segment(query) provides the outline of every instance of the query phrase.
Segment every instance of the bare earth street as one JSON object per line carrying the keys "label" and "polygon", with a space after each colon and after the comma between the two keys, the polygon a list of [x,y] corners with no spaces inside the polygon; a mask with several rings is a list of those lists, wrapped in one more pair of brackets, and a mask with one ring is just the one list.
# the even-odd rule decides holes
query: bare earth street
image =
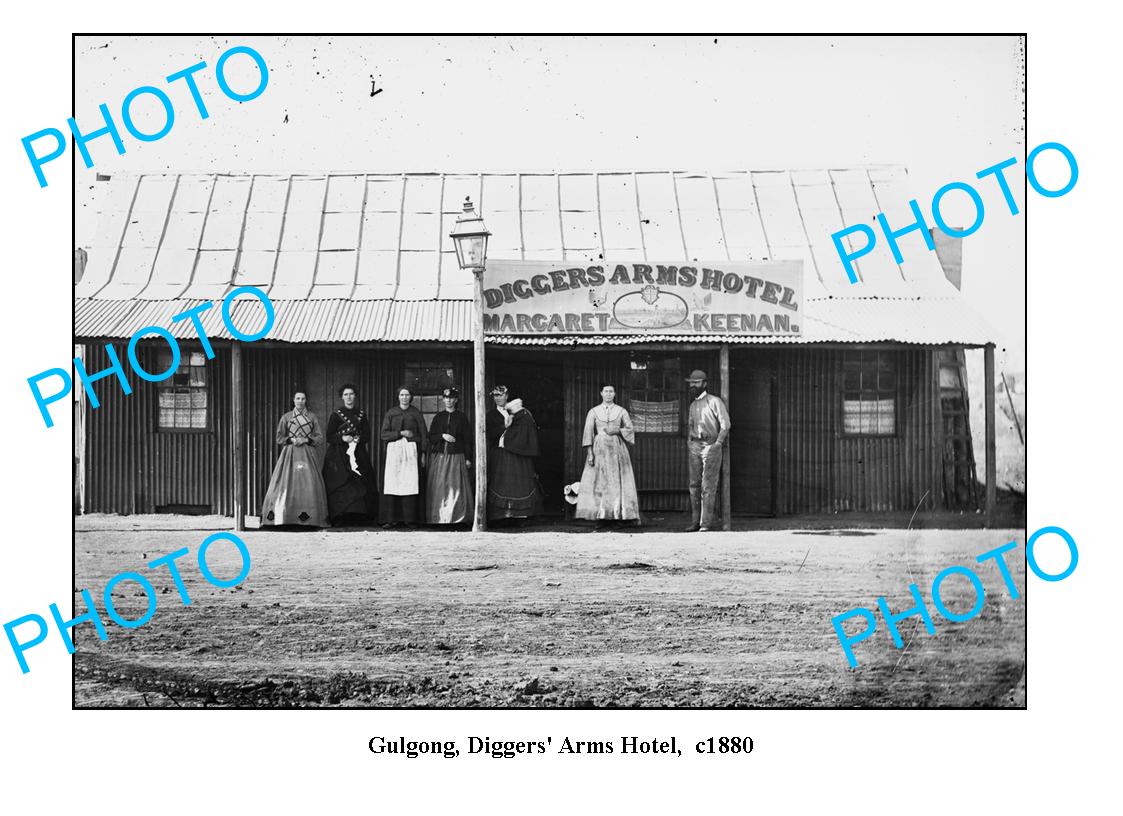
{"label": "bare earth street", "polygon": [[[113,574],[132,569],[147,575],[161,594],[154,619],[133,631],[108,623],[109,641],[99,642],[89,624],[76,627],[75,706],[199,707],[258,706],[659,706],[852,707],[1025,706],[1025,598],[1010,600],[993,563],[975,565],[975,555],[1025,535],[1021,530],[798,530],[706,533],[565,530],[513,532],[248,531],[242,535],[252,555],[252,572],[242,585],[226,590],[203,581],[195,561],[200,541],[229,520],[146,516],[77,518],[75,588],[89,588],[100,607],[102,590]],[[912,606],[907,586],[917,582],[937,625],[937,637],[928,635],[916,616],[900,622],[907,649],[896,650],[881,619],[875,636],[853,647],[860,667],[850,670],[831,625],[831,617],[884,595],[894,612]],[[955,563],[975,567],[988,592],[983,612],[969,622],[951,623],[938,615],[929,598],[935,573]],[[165,569],[150,572],[143,564],[183,546],[192,552],[179,562],[193,605],[184,608]],[[128,618],[142,614],[146,600],[135,584],[124,582],[114,594],[115,605]],[[232,577],[239,569],[234,547],[218,542],[207,558],[217,576]],[[973,602],[967,581],[955,577],[943,584],[944,601],[958,613]],[[1018,588],[1025,588],[1024,548],[1008,559]]]}

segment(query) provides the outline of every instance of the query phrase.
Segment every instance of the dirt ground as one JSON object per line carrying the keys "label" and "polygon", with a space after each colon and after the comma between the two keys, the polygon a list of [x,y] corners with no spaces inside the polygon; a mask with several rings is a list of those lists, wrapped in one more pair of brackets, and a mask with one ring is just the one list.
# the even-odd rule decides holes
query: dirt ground
{"label": "dirt ground", "polygon": [[[77,519],[75,587],[89,589],[99,604],[106,581],[122,570],[146,573],[160,594],[154,619],[131,631],[108,622],[109,639],[101,643],[88,623],[76,629],[75,702],[76,707],[392,706],[688,707],[1021,707],[1025,705],[1025,597],[1011,601],[992,562],[977,569],[988,591],[983,612],[966,623],[947,622],[931,607],[938,634],[930,637],[915,616],[900,623],[907,648],[895,649],[882,620],[872,638],[853,647],[860,667],[850,670],[831,625],[831,617],[884,595],[894,612],[912,606],[907,586],[916,581],[927,600],[934,574],[953,564],[974,565],[975,555],[1025,535],[1021,530],[786,530],[697,533],[538,529],[483,533],[419,531],[248,531],[242,535],[252,555],[252,570],[243,585],[225,590],[204,581],[194,558],[205,535],[230,523],[218,518],[88,516]],[[193,603],[184,608],[166,570],[150,571],[143,564],[183,546],[192,554],[178,562]],[[114,591],[114,605],[129,618],[141,615],[147,602],[137,585],[125,582]],[[207,557],[217,576],[233,577],[240,563],[233,547],[219,542]],[[973,601],[967,581],[954,577],[941,588],[945,604],[961,614]],[[1024,549],[1009,560],[1018,587],[1025,589]]]}

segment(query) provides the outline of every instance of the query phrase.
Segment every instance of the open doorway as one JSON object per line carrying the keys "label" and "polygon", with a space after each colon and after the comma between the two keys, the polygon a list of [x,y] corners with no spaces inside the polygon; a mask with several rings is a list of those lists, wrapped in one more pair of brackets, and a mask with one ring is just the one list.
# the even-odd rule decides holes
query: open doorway
{"label": "open doorway", "polygon": [[731,500],[734,513],[758,516],[775,516],[775,499],[776,463],[774,419],[776,412],[775,365],[773,353],[768,350],[751,349],[732,355],[731,381],[732,395],[730,410],[732,425],[730,437],[731,481]]}
{"label": "open doorway", "polygon": [[549,516],[564,516],[564,476],[565,442],[563,368],[560,356],[544,354],[539,350],[534,351],[508,350],[493,352],[489,351],[487,362],[488,385],[502,384],[508,387],[511,398],[519,397],[533,416],[538,427],[539,444],[541,453],[535,464],[544,495],[544,513]]}

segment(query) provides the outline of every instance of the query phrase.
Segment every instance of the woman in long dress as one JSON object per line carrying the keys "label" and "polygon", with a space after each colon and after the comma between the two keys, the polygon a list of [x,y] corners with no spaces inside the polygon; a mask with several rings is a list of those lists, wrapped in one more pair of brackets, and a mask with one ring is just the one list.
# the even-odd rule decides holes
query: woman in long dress
{"label": "woman in long dress", "polygon": [[521,399],[507,401],[507,390],[503,385],[491,390],[498,410],[489,412],[486,424],[489,443],[488,462],[488,489],[487,506],[489,519],[524,518],[540,515],[543,511],[543,499],[533,460],[540,454],[536,424],[530,412],[523,407]]}
{"label": "woman in long dress", "polygon": [[327,450],[324,458],[323,471],[330,520],[334,526],[370,524],[375,518],[375,475],[369,455],[370,423],[365,413],[357,408],[357,391],[351,383],[345,383],[339,390],[342,406],[334,411],[329,418],[327,428]]}
{"label": "woman in long dress", "polygon": [[635,442],[634,429],[628,411],[615,403],[615,387],[606,384],[601,390],[602,403],[588,412],[584,429],[582,444],[586,452],[586,460],[579,488],[575,514],[576,518],[599,521],[640,521],[639,503],[628,445]]}
{"label": "woman in long dress", "polygon": [[275,435],[276,443],[282,448],[263,502],[262,526],[299,525],[315,527],[327,526],[327,499],[323,480],[320,471],[318,450],[323,447],[324,437],[318,418],[306,408],[306,393],[299,391],[293,395],[293,410],[287,412],[280,418]]}
{"label": "woman in long dress", "polygon": [[471,520],[474,507],[474,496],[468,473],[472,456],[472,432],[466,415],[458,409],[459,391],[454,388],[445,388],[442,395],[446,408],[432,419],[428,434],[428,454],[426,488],[426,522],[433,524],[458,524]]}
{"label": "woman in long dress", "polygon": [[420,521],[419,493],[422,482],[422,443],[427,437],[424,416],[412,403],[412,393],[406,386],[398,390],[399,404],[386,412],[380,428],[383,468],[382,494],[380,501],[380,517],[384,527],[399,525],[412,526]]}

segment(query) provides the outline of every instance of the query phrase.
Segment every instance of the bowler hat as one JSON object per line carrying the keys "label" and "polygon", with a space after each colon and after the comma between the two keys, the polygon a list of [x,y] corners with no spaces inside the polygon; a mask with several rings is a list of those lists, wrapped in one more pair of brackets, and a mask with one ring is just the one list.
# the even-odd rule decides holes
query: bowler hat
{"label": "bowler hat", "polygon": [[705,372],[699,369],[695,369],[697,370],[693,370],[686,381],[697,380],[707,381],[708,378]]}

